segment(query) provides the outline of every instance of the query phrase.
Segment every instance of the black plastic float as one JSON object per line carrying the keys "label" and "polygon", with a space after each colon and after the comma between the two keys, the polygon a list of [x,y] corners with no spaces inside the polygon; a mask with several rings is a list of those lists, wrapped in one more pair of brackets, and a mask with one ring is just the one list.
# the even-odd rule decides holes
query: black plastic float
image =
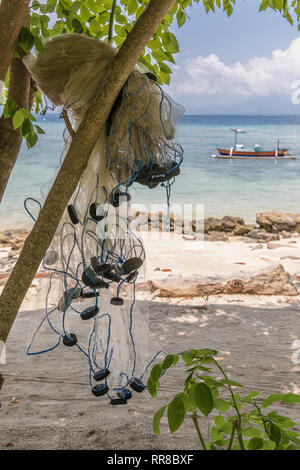
{"label": "black plastic float", "polygon": [[90,268],[86,268],[82,275],[82,280],[85,285],[92,288],[97,289],[104,288],[108,288],[109,284],[97,277],[96,278],[94,271]]}
{"label": "black plastic float", "polygon": [[118,297],[112,297],[110,303],[113,305],[118,306],[122,306],[124,302],[124,300],[122,298]]}
{"label": "black plastic float", "polygon": [[86,292],[82,291],[81,296],[81,298],[85,299],[87,298],[91,298],[98,297],[100,294],[99,293],[94,291],[90,291]]}
{"label": "black plastic float", "polygon": [[157,164],[153,163],[150,167],[146,167],[142,168],[142,162],[136,162],[138,168],[139,164],[141,169],[137,171],[137,176],[134,181],[143,185],[147,186],[151,189],[156,187],[160,183],[169,181],[172,178],[180,174],[180,167],[176,162],[172,162],[171,166],[167,167],[161,167]]}
{"label": "black plastic float", "polygon": [[118,275],[111,271],[106,271],[103,273],[103,277],[110,280],[114,282],[120,282],[120,277]]}
{"label": "black plastic float", "polygon": [[72,223],[75,225],[79,223],[79,220],[74,206],[72,205],[68,205],[67,210]]}
{"label": "black plastic float", "polygon": [[111,269],[112,269],[112,265],[105,263],[99,263],[97,257],[92,257],[91,259],[91,263],[92,267],[96,274],[102,274],[102,273]]}
{"label": "black plastic float", "polygon": [[143,261],[142,259],[137,257],[133,257],[125,261],[125,262],[123,265],[123,272],[124,274],[128,274],[132,271],[134,270],[135,271],[141,267],[143,263]]}
{"label": "black plastic float", "polygon": [[134,377],[130,379],[129,382],[130,387],[135,391],[139,393],[143,392],[146,387],[140,379]]}
{"label": "black plastic float", "polygon": [[137,275],[137,271],[134,271],[130,273],[125,280],[125,281],[129,283],[135,279]]}
{"label": "black plastic float", "polygon": [[87,320],[92,318],[97,315],[98,311],[99,313],[99,309],[96,305],[95,307],[90,307],[84,310],[80,315],[81,319],[83,320]]}
{"label": "black plastic float", "polygon": [[126,388],[122,390],[121,389],[118,393],[117,391],[117,395],[119,398],[123,398],[127,399],[127,400],[132,398],[132,394],[130,390]]}
{"label": "black plastic float", "polygon": [[68,347],[76,345],[78,340],[76,335],[72,333],[70,333],[68,337],[66,334],[63,338],[63,344]]}
{"label": "black plastic float", "polygon": [[81,288],[72,288],[66,290],[61,298],[58,303],[58,310],[63,312],[64,311],[65,311],[74,299],[79,299],[77,298],[81,297],[81,292],[82,294]]}
{"label": "black plastic float", "polygon": [[120,199],[126,200],[128,202],[130,201],[131,197],[129,193],[127,193],[117,190],[115,190],[115,191],[111,193],[111,202],[114,207],[119,207],[120,203]]}
{"label": "black plastic float", "polygon": [[125,398],[114,398],[116,399],[111,399],[110,404],[113,405],[122,405],[127,404],[127,399]]}
{"label": "black plastic float", "polygon": [[98,371],[93,376],[95,381],[100,381],[105,379],[110,373],[109,369],[102,369]]}
{"label": "black plastic float", "polygon": [[98,222],[104,219],[105,215],[104,209],[102,214],[97,215],[97,207],[96,203],[92,203],[89,210],[91,218],[94,220],[98,221]]}
{"label": "black plastic float", "polygon": [[94,395],[98,397],[101,396],[105,395],[109,390],[109,387],[106,385],[101,384],[94,386],[91,390]]}

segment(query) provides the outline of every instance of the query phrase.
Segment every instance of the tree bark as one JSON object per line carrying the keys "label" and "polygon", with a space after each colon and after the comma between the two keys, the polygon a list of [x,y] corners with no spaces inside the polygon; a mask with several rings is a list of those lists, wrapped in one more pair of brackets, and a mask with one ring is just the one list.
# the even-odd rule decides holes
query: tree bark
{"label": "tree bark", "polygon": [[[1,203],[5,189],[19,153],[22,142],[21,128],[14,130],[11,118],[4,118],[3,115],[0,119],[0,166],[1,170],[0,175],[0,203]],[[30,109],[32,105],[29,100],[31,86],[30,75],[20,58],[16,58],[11,61],[9,86],[8,95],[8,99],[14,100],[19,107]],[[27,14],[23,19],[23,26],[29,27],[29,11],[27,7]],[[25,54],[21,47],[16,44],[16,50],[22,58]]]}
{"label": "tree bark", "polygon": [[77,130],[60,170],[50,191],[36,223],[26,241],[19,258],[5,286],[0,299],[0,340],[6,341],[10,330],[25,295],[40,264],[45,253],[51,242],[66,206],[76,188],[80,178],[87,165],[89,157],[104,126],[114,102],[117,96],[144,49],[166,14],[175,2],[175,0],[150,0],[150,2],[128,35],[105,76],[99,85],[99,91],[94,101],[90,106],[84,119]]}
{"label": "tree bark", "polygon": [[6,77],[12,58],[15,44],[25,17],[28,10],[29,0],[2,0],[0,4],[0,76],[0,80],[4,81]]}

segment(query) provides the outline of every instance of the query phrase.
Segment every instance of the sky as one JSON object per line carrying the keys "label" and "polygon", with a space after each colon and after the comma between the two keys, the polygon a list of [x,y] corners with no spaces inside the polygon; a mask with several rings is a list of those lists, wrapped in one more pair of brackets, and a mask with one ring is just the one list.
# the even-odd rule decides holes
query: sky
{"label": "sky", "polygon": [[221,10],[217,9],[215,13],[206,14],[202,5],[195,5],[187,11],[190,17],[182,28],[172,28],[180,43],[180,53],[176,55],[176,64],[173,68],[173,73],[169,92],[176,101],[184,105],[188,114],[300,114],[300,104],[293,104],[292,95],[300,100],[300,33],[297,29],[297,25],[291,26],[281,15],[270,10],[258,12],[260,0],[236,0],[236,6],[230,18]]}

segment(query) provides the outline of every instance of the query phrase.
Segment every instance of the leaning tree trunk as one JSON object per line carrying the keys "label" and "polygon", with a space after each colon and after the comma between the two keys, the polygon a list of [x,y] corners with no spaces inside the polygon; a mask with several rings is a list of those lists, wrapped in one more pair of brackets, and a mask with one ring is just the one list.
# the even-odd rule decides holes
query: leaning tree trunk
{"label": "leaning tree trunk", "polygon": [[16,41],[20,31],[21,26],[23,25],[24,19],[28,11],[29,0],[1,0],[0,5],[0,81],[4,81],[6,77],[11,61]]}
{"label": "leaning tree trunk", "polygon": [[50,191],[36,223],[26,240],[19,258],[5,286],[0,299],[0,340],[6,341],[12,325],[26,293],[47,249],[51,242],[66,206],[76,188],[81,176],[87,165],[89,157],[104,126],[114,102],[117,96],[144,49],[166,14],[176,0],[150,0],[150,2],[131,30],[102,81],[99,85],[99,91],[95,99],[91,104],[84,119],[77,130],[60,170]]}
{"label": "leaning tree trunk", "polygon": [[[20,129],[14,130],[11,118],[4,118],[3,115],[0,119],[0,166],[1,170],[0,175],[0,203],[1,203],[5,189],[19,153],[22,142],[22,137]],[[8,99],[14,100],[17,104],[18,107],[30,109],[32,105],[32,99],[30,99],[31,103],[29,103],[30,87],[30,75],[20,58],[12,59],[10,70],[10,75],[8,95]],[[27,14],[23,19],[22,27],[23,26],[29,27],[29,10],[27,7]],[[15,48],[21,57],[25,55],[24,52],[20,46],[16,45]]]}

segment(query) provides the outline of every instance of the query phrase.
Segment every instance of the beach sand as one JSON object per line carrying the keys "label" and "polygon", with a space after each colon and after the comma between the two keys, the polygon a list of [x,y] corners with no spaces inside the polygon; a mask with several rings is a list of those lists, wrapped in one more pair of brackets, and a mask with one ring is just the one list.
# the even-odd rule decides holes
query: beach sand
{"label": "beach sand", "polygon": [[[90,393],[86,360],[78,353],[63,347],[44,355],[32,357],[26,356],[25,350],[36,323],[41,316],[38,291],[39,280],[35,280],[22,306],[7,342],[7,364],[0,367],[6,381],[1,392],[1,410],[0,449],[196,449],[200,447],[195,430],[188,419],[174,435],[169,435],[166,417],[162,419],[161,436],[153,435],[152,420],[154,413],[176,393],[181,391],[184,378],[182,365],[170,370],[163,378],[157,399],[150,398],[147,390],[128,401],[128,406],[112,407],[106,399],[96,398]],[[137,288],[138,308],[150,311],[149,325],[153,340],[168,352],[178,352],[191,348],[212,348],[218,350],[218,357],[229,376],[245,385],[246,389],[256,389],[262,392],[262,397],[269,393],[282,392],[300,393],[300,366],[292,362],[293,342],[300,339],[300,296],[225,295],[211,296],[206,306],[204,298],[162,299],[150,294],[145,285],[141,283]],[[282,264],[296,286],[300,272],[300,237],[275,242],[279,247],[271,249],[265,244],[257,249],[257,243],[231,239],[227,242],[189,241],[175,235],[173,240],[144,240],[147,256],[146,279],[154,280],[172,277],[186,279],[197,276],[201,280],[219,280],[248,277],[267,267]],[[300,424],[299,406],[281,404],[275,407],[279,413],[289,416]],[[9,251],[9,247],[1,250],[3,274],[6,257]]]}

